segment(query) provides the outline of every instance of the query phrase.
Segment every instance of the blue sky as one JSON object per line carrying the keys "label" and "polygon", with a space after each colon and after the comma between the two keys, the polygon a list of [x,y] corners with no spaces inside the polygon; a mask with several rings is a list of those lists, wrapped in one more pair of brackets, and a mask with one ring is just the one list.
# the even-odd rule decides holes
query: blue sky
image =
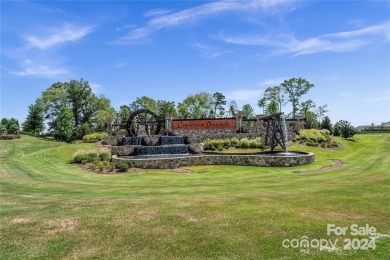
{"label": "blue sky", "polygon": [[[328,113],[333,123],[341,119],[349,120],[354,126],[390,121],[390,1],[236,1],[1,1],[1,104],[0,117],[14,117],[23,122],[27,114],[27,108],[42,92],[56,82],[83,78],[89,81],[95,93],[109,98],[116,109],[121,105],[130,103],[140,96],[179,102],[188,95],[202,91],[223,93],[229,101],[234,100],[240,105],[249,103],[260,113],[256,104],[266,87],[276,85],[291,77],[304,77],[316,86],[302,100],[313,99],[317,105],[328,105]],[[292,111],[289,104],[283,110],[287,113]]]}

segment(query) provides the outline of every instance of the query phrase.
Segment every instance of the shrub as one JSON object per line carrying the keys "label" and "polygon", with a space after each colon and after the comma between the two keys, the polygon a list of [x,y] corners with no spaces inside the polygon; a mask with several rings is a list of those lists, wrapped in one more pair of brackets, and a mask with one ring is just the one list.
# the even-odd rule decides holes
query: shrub
{"label": "shrub", "polygon": [[249,141],[249,147],[252,148],[257,148],[257,141],[253,139]]}
{"label": "shrub", "polygon": [[223,143],[223,147],[227,149],[231,147],[231,140],[229,139],[224,139]]}
{"label": "shrub", "polygon": [[249,148],[249,140],[247,138],[243,138],[242,140],[241,138],[241,148]]}
{"label": "shrub", "polygon": [[218,151],[223,151],[223,149],[224,149],[222,145],[218,145],[218,149],[217,147]]}
{"label": "shrub", "polygon": [[113,171],[115,169],[115,165],[109,162],[108,162],[107,166],[107,170],[109,171]]}
{"label": "shrub", "polygon": [[305,144],[308,146],[317,146],[318,145],[315,141],[311,140],[310,140]]}
{"label": "shrub", "polygon": [[97,132],[83,136],[83,142],[90,143],[94,143],[99,141],[108,136],[108,134],[104,132]]}
{"label": "shrub", "polygon": [[234,137],[235,138],[232,138],[230,142],[231,142],[231,146],[234,147],[238,148],[239,146],[240,148],[240,142],[238,138]]}
{"label": "shrub", "polygon": [[327,129],[323,129],[321,130],[320,131],[320,132],[326,135],[330,135],[330,131]]}
{"label": "shrub", "polygon": [[87,161],[86,156],[86,151],[82,150],[80,150],[76,152],[73,156],[73,162],[76,163],[83,163],[83,164]]}
{"label": "shrub", "polygon": [[103,171],[105,169],[105,165],[104,162],[100,161],[96,163],[96,167],[101,171]]}
{"label": "shrub", "polygon": [[0,140],[12,140],[16,138],[19,138],[19,136],[13,134],[10,134],[6,135],[0,135]]}
{"label": "shrub", "polygon": [[111,158],[111,153],[110,149],[106,148],[104,148],[99,151],[99,156],[100,160],[105,161],[109,161]]}
{"label": "shrub", "polygon": [[97,151],[93,150],[88,151],[85,155],[85,160],[87,160],[89,162],[97,161],[99,160],[99,156]]}
{"label": "shrub", "polygon": [[309,140],[313,140],[316,141],[318,139],[324,139],[325,137],[323,133],[321,133],[321,131],[317,129],[303,129],[299,131],[299,135],[300,135],[302,139],[305,138]]}
{"label": "shrub", "polygon": [[116,164],[115,167],[117,169],[121,172],[127,172],[129,167],[129,165],[125,162],[120,162]]}

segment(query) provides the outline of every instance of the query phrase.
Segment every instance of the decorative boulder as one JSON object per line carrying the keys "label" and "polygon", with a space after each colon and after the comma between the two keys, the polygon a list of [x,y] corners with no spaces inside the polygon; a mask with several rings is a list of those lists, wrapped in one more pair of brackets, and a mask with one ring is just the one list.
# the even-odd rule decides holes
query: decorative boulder
{"label": "decorative boulder", "polygon": [[122,141],[123,137],[115,136],[107,136],[109,137],[105,137],[102,141],[102,144],[105,145],[115,146],[123,144],[122,143]]}
{"label": "decorative boulder", "polygon": [[204,148],[204,147],[203,143],[193,143],[188,145],[189,151],[192,153],[199,154],[203,152]]}

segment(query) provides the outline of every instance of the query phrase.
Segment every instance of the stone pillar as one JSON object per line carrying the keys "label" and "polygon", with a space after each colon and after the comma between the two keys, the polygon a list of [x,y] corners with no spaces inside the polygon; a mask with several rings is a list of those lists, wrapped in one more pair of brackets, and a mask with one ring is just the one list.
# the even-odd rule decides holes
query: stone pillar
{"label": "stone pillar", "polygon": [[243,128],[243,116],[241,115],[236,115],[236,131],[237,133],[241,133]]}
{"label": "stone pillar", "polygon": [[306,118],[301,117],[297,117],[296,120],[297,120],[296,123],[296,127],[295,125],[296,130],[304,129],[305,119]]}
{"label": "stone pillar", "polygon": [[165,119],[165,127],[166,133],[172,133],[172,121],[173,117],[171,116],[166,116]]}

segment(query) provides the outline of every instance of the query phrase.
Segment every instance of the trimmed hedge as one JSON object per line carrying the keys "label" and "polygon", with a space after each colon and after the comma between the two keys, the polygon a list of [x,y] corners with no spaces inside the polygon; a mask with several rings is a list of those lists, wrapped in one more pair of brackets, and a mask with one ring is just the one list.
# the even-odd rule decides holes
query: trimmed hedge
{"label": "trimmed hedge", "polygon": [[237,148],[263,148],[263,144],[261,138],[258,138],[249,140],[248,138],[244,138],[240,140],[235,137],[230,139],[229,138],[223,139],[208,139],[204,141],[204,149],[206,150],[210,150],[214,151],[217,150],[221,151],[224,149],[228,149],[232,147]]}

